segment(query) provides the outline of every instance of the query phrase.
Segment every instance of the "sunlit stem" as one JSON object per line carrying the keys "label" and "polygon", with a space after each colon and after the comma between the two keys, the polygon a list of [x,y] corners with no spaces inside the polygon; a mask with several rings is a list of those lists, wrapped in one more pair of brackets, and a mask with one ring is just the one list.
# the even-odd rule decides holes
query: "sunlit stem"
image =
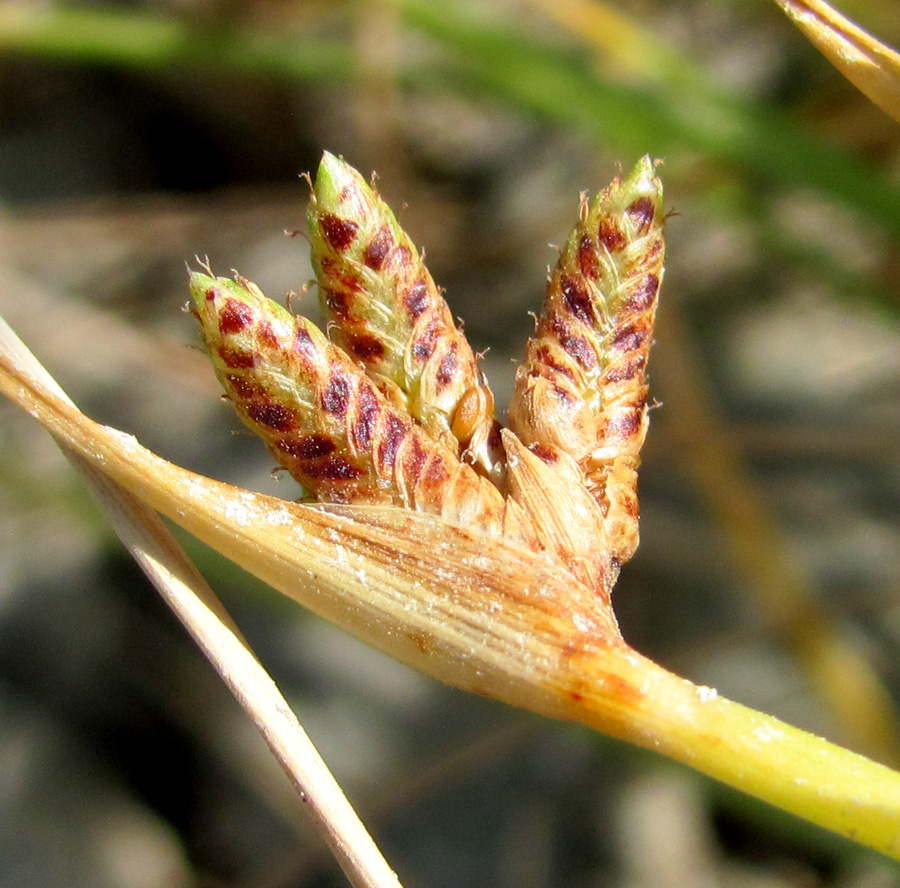
{"label": "sunlit stem", "polygon": [[[900,859],[900,774],[828,742],[728,700],[676,676],[621,643],[598,643],[589,631],[574,644],[561,637],[553,624],[537,626],[532,618],[533,599],[511,595],[494,610],[459,578],[452,589],[396,578],[398,557],[407,566],[418,546],[408,523],[423,520],[400,511],[395,525],[387,519],[369,526],[340,516],[263,497],[194,474],[165,462],[123,434],[96,424],[29,379],[9,361],[0,357],[0,390],[42,422],[56,436],[139,497],[260,578],[379,648],[441,679],[553,717],[577,721],[608,734],[669,756],[729,785],[894,858]],[[464,548],[472,538],[450,528],[454,544]],[[502,574],[503,561],[519,557],[512,548],[493,567]],[[522,568],[534,564],[523,556]]]}
{"label": "sunlit stem", "polygon": [[[664,754],[733,787],[894,858],[900,859],[900,773],[769,716],[728,700],[711,689],[699,687],[668,672],[635,653],[617,661],[617,682],[610,683],[608,660],[592,671],[589,663],[581,663],[579,680],[584,690],[583,697],[572,704],[571,717],[598,730]],[[621,689],[638,687],[642,693],[621,700]],[[591,681],[593,671],[598,680]]]}

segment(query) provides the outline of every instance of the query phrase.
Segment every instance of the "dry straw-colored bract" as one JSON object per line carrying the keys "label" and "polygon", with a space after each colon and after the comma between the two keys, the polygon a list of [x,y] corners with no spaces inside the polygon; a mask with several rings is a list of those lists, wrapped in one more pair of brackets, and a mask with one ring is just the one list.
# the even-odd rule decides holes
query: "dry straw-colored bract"
{"label": "dry straw-colored bract", "polygon": [[271,585],[378,648],[444,681],[558,718],[572,719],[671,756],[723,781],[900,859],[900,774],[678,678],[627,646],[618,629],[609,598],[620,569],[637,545],[636,469],[647,426],[646,364],[663,262],[662,189],[649,157],[582,207],[573,233],[562,250],[537,327],[517,376],[507,429],[498,430],[491,410],[492,396],[471,352],[411,243],[367,182],[342,161],[326,154],[315,182],[309,217],[315,265],[332,338],[270,300],[245,279],[215,278],[208,269],[190,276],[195,312],[218,377],[243,421],[261,435],[272,454],[303,484],[310,501],[295,504],[232,487],[172,465],[121,433],[94,423],[35,378],[7,352],[0,352],[0,390],[37,418],[60,440],[139,498]]}

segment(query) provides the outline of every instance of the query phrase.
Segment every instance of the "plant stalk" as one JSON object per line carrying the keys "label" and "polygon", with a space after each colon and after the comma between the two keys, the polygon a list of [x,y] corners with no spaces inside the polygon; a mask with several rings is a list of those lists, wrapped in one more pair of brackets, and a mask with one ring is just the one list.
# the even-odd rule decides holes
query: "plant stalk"
{"label": "plant stalk", "polygon": [[670,757],[717,780],[896,859],[900,859],[900,773],[800,729],[718,695],[713,689],[696,686],[635,653],[618,662],[617,677],[623,687],[638,687],[641,691],[624,707],[616,704],[617,689],[609,687],[609,664],[607,660],[592,670],[589,664],[581,664],[578,680],[587,689],[582,700],[573,701],[572,718],[590,727]]}
{"label": "plant stalk", "polygon": [[[76,453],[57,438],[60,448],[101,503],[117,535],[249,716],[292,783],[309,816],[354,888],[402,888],[401,883],[376,845],[291,708],[223,606],[155,510],[123,488],[94,461]],[[39,385],[75,409],[66,394],[0,317],[0,351],[5,359],[12,358]]]}
{"label": "plant stalk", "polygon": [[[680,761],[726,784],[900,861],[900,773],[677,677],[603,632],[588,610],[572,614],[566,581],[541,570],[546,561],[510,546],[497,554],[477,535],[416,513],[367,507],[331,510],[283,502],[199,476],[164,461],[128,436],[95,423],[45,389],[7,357],[0,354],[0,391],[38,419],[51,433],[141,499],[281,592],[396,658],[445,681],[556,718],[575,721]],[[438,534],[424,547],[419,533]]]}

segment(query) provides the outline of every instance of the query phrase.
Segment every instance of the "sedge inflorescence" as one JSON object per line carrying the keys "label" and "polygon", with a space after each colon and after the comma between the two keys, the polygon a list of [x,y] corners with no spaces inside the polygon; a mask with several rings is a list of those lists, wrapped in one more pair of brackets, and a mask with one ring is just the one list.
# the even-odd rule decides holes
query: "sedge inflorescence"
{"label": "sedge inflorescence", "polygon": [[493,396],[472,349],[409,237],[371,185],[343,160],[326,153],[315,177],[308,212],[308,236],[328,336],[309,320],[272,301],[251,281],[192,273],[191,291],[201,332],[217,376],[243,422],[261,437],[274,457],[318,503],[391,506],[439,516],[444,521],[550,556],[607,603],[620,566],[631,557],[638,543],[637,467],[648,423],[646,367],[664,259],[662,189],[652,161],[645,156],[628,176],[619,177],[591,201],[582,198],[578,221],[550,275],[545,303],[517,374],[505,428],[495,418]]}

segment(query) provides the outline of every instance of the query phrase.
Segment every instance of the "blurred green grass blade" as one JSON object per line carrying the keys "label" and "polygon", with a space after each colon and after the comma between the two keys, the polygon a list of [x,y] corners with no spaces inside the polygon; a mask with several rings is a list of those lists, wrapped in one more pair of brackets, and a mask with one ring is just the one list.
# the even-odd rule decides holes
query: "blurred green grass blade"
{"label": "blurred green grass blade", "polygon": [[346,44],[339,41],[299,37],[293,32],[203,28],[180,19],[127,12],[84,9],[66,9],[48,10],[16,3],[0,5],[0,52],[37,55],[66,61],[136,67],[187,67],[239,72],[286,78],[346,77],[352,72],[351,54]]}
{"label": "blurred green grass blade", "polygon": [[439,84],[452,76],[471,90],[485,91],[630,152],[664,156],[676,149],[693,148],[765,179],[797,187],[818,189],[900,234],[900,190],[889,179],[848,152],[799,127],[781,113],[722,93],[709,85],[716,79],[685,59],[677,66],[682,75],[658,84],[651,90],[604,81],[592,70],[587,56],[549,46],[511,29],[485,23],[451,3],[437,5],[423,0],[397,0],[407,23],[430,35],[453,53],[447,57],[448,71],[422,74]]}
{"label": "blurred green grass blade", "polygon": [[[517,30],[493,24],[451,2],[437,4],[429,0],[395,0],[408,25],[429,36],[445,50],[440,58],[400,69],[403,84],[460,89],[480,97],[489,95],[553,122],[580,131],[627,154],[671,155],[690,149],[740,169],[758,181],[814,189],[837,200],[900,234],[900,189],[881,172],[803,128],[778,111],[720,92],[713,76],[666,46],[665,75],[642,87],[607,81],[595,72],[589,52],[551,46]],[[350,42],[295,34],[291,29],[270,32],[200,28],[175,19],[95,10],[44,10],[15,4],[0,5],[0,50],[75,61],[141,67],[186,67],[221,72],[233,71],[289,79],[350,78],[355,68]]]}

